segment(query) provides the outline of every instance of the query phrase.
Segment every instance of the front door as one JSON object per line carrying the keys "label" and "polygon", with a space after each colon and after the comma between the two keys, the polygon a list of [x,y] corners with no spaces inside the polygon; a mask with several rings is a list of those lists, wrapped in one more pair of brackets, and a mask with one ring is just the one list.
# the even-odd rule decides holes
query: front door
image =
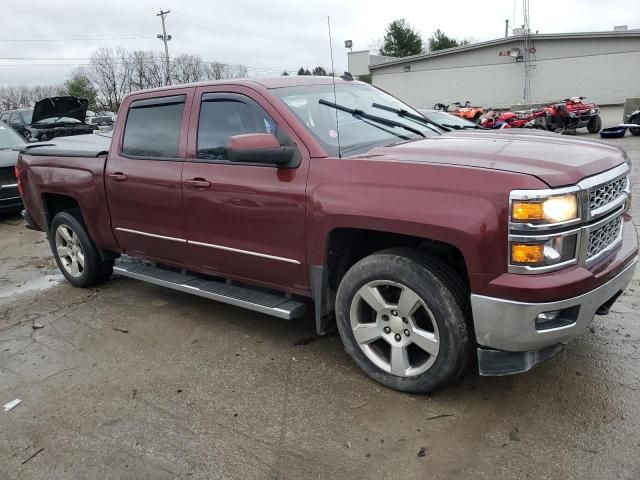
{"label": "front door", "polygon": [[119,245],[129,254],[184,265],[187,261],[186,227],[182,209],[182,195],[181,178],[186,148],[186,133],[188,122],[185,105],[192,92],[184,89],[170,92],[167,97],[134,97],[129,105],[123,105],[122,111],[127,112],[127,117],[123,132],[114,132],[117,137],[108,159],[105,174],[105,181],[113,228]]}
{"label": "front door", "polygon": [[[305,191],[309,160],[308,152],[272,106],[261,97],[242,87],[229,87],[227,92],[214,91],[212,87],[203,87],[196,90],[190,130],[189,154],[182,173],[184,204],[190,255],[193,264],[223,276],[250,280],[269,285],[280,285],[304,290],[308,288],[305,240]],[[226,147],[230,136],[248,133],[270,133],[276,135],[282,145],[297,145],[300,162],[298,168],[281,168],[271,165],[229,163]]]}

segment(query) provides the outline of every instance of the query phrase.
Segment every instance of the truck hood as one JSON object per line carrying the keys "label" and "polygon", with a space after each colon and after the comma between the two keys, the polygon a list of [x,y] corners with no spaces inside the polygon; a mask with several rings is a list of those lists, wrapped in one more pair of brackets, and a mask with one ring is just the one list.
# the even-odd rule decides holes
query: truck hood
{"label": "truck hood", "polygon": [[596,142],[565,137],[557,134],[537,132],[526,133],[522,130],[512,133],[508,128],[497,132],[477,131],[458,131],[422,140],[374,148],[364,156],[381,160],[436,163],[507,171],[536,176],[553,188],[574,184],[586,177],[594,175],[624,163],[625,159],[621,150],[615,147]]}
{"label": "truck hood", "polygon": [[37,102],[34,107],[32,119],[32,125],[40,121],[48,118],[57,117],[69,117],[80,120],[81,122],[85,121],[89,100],[71,96],[64,96],[60,97],[51,97],[43,99]]}

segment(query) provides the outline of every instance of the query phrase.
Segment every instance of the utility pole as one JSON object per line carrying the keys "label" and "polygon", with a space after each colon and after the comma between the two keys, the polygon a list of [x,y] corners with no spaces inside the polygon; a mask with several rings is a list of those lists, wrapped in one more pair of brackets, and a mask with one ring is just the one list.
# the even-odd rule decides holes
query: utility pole
{"label": "utility pole", "polygon": [[169,57],[168,42],[172,37],[166,33],[165,18],[170,12],[170,10],[164,11],[161,9],[159,14],[155,15],[161,17],[162,27],[163,33],[156,36],[163,41],[165,50],[166,79],[166,85],[171,85],[170,59]]}
{"label": "utility pole", "polygon": [[505,19],[505,37],[506,39],[509,35],[509,19]]}

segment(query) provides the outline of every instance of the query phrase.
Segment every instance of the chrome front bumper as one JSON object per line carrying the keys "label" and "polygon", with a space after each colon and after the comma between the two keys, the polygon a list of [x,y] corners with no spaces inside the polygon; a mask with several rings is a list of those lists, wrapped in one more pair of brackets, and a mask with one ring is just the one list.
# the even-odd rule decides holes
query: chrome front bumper
{"label": "chrome front bumper", "polygon": [[[627,287],[633,276],[637,258],[635,258],[623,271],[606,283],[595,289],[579,296],[564,300],[544,303],[526,303],[471,294],[471,302],[477,343],[482,347],[510,352],[528,352],[560,344],[565,344],[585,331],[590,324],[597,310]],[[541,313],[567,309],[577,307],[577,312],[574,322],[560,327],[541,330],[536,329],[536,319]]]}

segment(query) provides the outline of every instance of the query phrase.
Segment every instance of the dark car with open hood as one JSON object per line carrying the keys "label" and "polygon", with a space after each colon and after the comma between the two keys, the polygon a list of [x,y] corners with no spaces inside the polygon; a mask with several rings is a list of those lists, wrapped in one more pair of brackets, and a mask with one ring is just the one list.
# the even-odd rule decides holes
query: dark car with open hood
{"label": "dark car with open hood", "polygon": [[99,127],[86,124],[85,119],[88,106],[88,100],[70,96],[62,96],[60,97],[49,97],[41,100],[36,103],[33,110],[25,109],[4,112],[1,118],[7,122],[25,138],[29,141],[47,141],[57,137],[80,135],[91,133]]}
{"label": "dark car with open hood", "polygon": [[18,190],[17,180],[15,174],[15,167],[18,157],[18,152],[12,149],[15,147],[24,144],[24,140],[17,132],[7,125],[0,121],[0,213],[22,209],[22,200]]}

